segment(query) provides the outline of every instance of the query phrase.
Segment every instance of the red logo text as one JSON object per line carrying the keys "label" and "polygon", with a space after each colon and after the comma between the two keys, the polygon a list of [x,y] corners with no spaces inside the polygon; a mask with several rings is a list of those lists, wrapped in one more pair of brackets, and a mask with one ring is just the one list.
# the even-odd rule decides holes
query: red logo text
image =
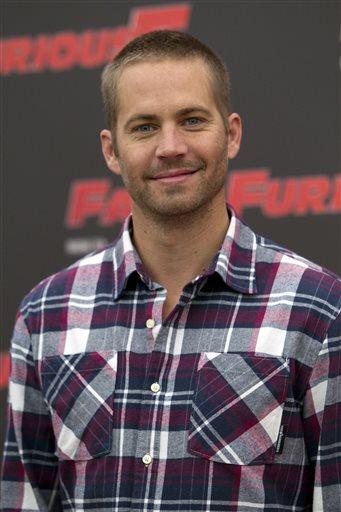
{"label": "red logo text", "polygon": [[109,61],[132,39],[144,33],[154,30],[163,29],[187,30],[192,6],[186,3],[181,4],[136,8],[131,11],[127,26],[120,26],[113,28],[104,28],[76,33],[72,31],[59,32],[54,34],[40,34],[34,37],[28,36],[14,37],[0,40],[0,52],[1,58],[0,69],[2,75],[36,73],[46,70],[57,72],[69,70],[77,66],[81,68],[93,68],[104,64]]}
{"label": "red logo text", "polygon": [[7,387],[9,377],[10,369],[10,357],[8,352],[4,351],[0,352],[0,389]]}
{"label": "red logo text", "polygon": [[[283,217],[291,215],[300,216],[309,215],[333,214],[341,212],[341,175],[332,176],[326,175],[272,178],[269,169],[264,168],[230,171],[227,183],[227,199],[241,216],[246,209],[258,207],[264,216],[271,217]],[[121,187],[112,187],[112,181],[108,179],[74,180],[71,185],[68,199],[65,224],[68,229],[78,229],[84,227],[90,218],[95,218],[100,227],[109,227],[118,222],[122,222],[130,211],[130,199],[126,190]]]}

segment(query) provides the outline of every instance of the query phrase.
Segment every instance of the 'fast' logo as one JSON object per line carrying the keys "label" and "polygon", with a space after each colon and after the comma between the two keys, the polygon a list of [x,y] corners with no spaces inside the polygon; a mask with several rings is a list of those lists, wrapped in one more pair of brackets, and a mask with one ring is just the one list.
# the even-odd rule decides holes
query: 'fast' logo
{"label": "'fast' logo", "polygon": [[[272,178],[268,168],[257,168],[229,172],[227,183],[227,199],[241,216],[246,209],[259,208],[264,216],[269,217],[301,216],[308,215],[335,214],[341,212],[341,175],[332,176],[324,174],[313,176],[302,176],[278,178]],[[68,200],[65,222],[66,227],[70,229],[78,229],[84,227],[89,219],[95,218],[100,227],[109,227],[117,223],[121,223],[130,211],[130,199],[126,190],[121,187],[112,187],[112,182],[109,178],[105,179],[74,180],[71,184]]]}

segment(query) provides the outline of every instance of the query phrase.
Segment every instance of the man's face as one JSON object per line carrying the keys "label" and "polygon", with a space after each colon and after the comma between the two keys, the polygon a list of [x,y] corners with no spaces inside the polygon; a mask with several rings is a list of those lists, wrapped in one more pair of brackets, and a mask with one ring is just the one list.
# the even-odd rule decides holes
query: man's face
{"label": "man's face", "polygon": [[[238,151],[235,142],[231,142],[225,125],[216,105],[213,94],[207,66],[201,59],[176,61],[168,60],[143,62],[130,65],[123,72],[118,83],[118,109],[116,133],[116,155],[114,155],[110,133],[107,129],[101,132],[103,152],[110,169],[121,176],[133,202],[133,211],[140,209],[143,213],[155,216],[172,217],[190,213],[205,206],[209,207],[219,200],[225,202],[225,180],[228,155],[232,158]],[[237,115],[233,113],[229,123],[235,125]]]}

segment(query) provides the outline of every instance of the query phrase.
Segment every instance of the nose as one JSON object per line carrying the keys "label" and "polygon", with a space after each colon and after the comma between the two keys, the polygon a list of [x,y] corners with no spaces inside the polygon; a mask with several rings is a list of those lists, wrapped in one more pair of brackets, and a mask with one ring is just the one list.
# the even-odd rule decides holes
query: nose
{"label": "nose", "polygon": [[172,126],[168,126],[170,127],[165,127],[160,131],[158,143],[156,150],[156,156],[159,158],[172,158],[185,155],[188,150],[186,142],[183,137],[183,136],[176,127]]}

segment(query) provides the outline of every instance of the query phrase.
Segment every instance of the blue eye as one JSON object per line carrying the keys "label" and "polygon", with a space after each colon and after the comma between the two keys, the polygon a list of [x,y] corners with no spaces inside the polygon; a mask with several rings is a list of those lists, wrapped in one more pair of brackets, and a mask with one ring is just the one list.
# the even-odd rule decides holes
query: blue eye
{"label": "blue eye", "polygon": [[185,123],[190,126],[195,126],[199,124],[200,122],[201,121],[197,118],[194,117],[190,118],[189,118],[185,120]]}
{"label": "blue eye", "polygon": [[134,130],[140,132],[145,133],[149,132],[153,129],[152,125],[148,124],[143,124],[143,125],[136,126]]}

